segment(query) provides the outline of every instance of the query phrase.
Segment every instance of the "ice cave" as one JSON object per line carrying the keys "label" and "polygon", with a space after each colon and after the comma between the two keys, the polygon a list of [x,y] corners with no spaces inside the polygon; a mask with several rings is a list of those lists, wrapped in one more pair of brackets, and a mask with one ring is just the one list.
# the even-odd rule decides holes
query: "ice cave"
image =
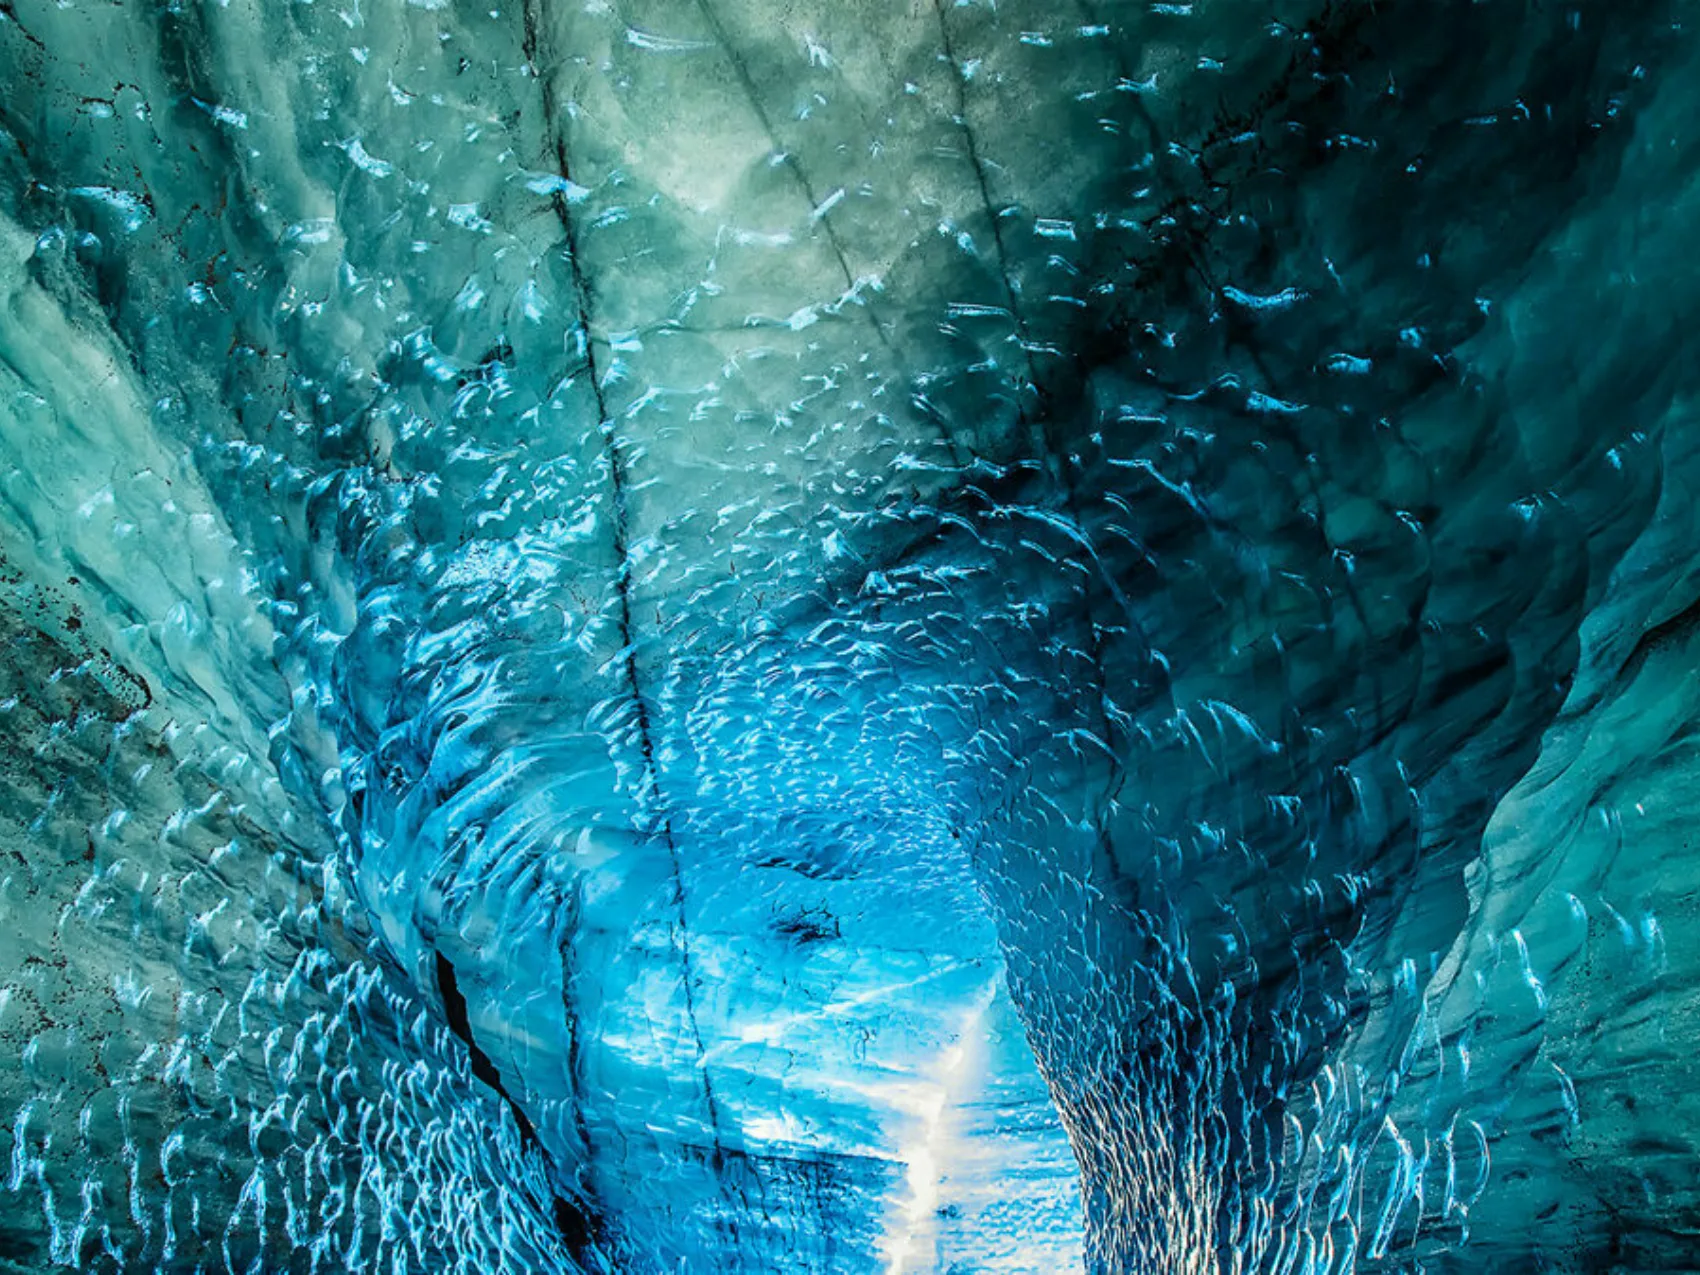
{"label": "ice cave", "polygon": [[1700,1271],[1700,337],[1700,7],[1665,0],[0,0],[0,1271],[172,1275],[1514,1275]]}

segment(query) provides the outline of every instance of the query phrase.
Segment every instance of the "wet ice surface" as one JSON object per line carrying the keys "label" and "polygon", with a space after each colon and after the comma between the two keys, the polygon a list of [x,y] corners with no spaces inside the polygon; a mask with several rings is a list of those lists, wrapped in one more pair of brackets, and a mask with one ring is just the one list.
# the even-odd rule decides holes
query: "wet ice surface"
{"label": "wet ice surface", "polygon": [[0,651],[0,1268],[19,1271],[1226,1272],[1700,1269],[1694,808],[1700,452],[1692,358],[1696,44],[1673,3],[774,3],[100,3],[0,5]]}

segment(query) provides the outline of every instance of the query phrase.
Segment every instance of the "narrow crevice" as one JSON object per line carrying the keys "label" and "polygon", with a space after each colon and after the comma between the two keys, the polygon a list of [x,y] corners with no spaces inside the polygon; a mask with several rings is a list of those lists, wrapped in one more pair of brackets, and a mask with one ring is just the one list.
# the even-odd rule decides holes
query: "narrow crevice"
{"label": "narrow crevice", "polygon": [[[828,216],[821,215],[821,204],[812,182],[796,157],[779,138],[744,59],[736,52],[709,0],[697,0],[698,6],[740,83],[753,113],[764,131],[772,152],[780,156],[783,164],[795,181],[814,215],[818,218],[839,266],[847,292],[854,289],[856,281],[842,243]],[[890,352],[895,352],[883,324],[870,307],[865,307],[869,321],[882,345]]]}
{"label": "narrow crevice", "polygon": [[[968,114],[967,78],[951,37],[943,0],[933,0],[943,52],[956,91],[956,125],[962,134],[985,215],[991,224],[1000,275],[1027,370],[1028,383],[1038,400],[1038,412],[1030,412],[1023,394],[1017,386],[1017,404],[1020,420],[1033,434],[1042,454],[1038,457],[1060,489],[1064,508],[1081,534],[1087,535],[1075,473],[1056,442],[1052,398],[1041,382],[1033,358],[1030,335],[1012,273],[998,210],[993,201],[984,160]],[[1085,638],[1092,678],[1093,701],[1105,748],[1112,753],[1110,791],[1118,790],[1123,777],[1123,765],[1111,746],[1114,735],[1109,711],[1110,695],[1104,675],[1104,647],[1096,621],[1089,613],[1085,618]],[[1094,820],[1109,863],[1114,864],[1113,840],[1099,813]]]}
{"label": "narrow crevice", "polygon": [[43,53],[48,52],[47,47],[43,40],[27,28],[18,17],[13,0],[0,0],[0,18],[10,22],[24,37],[28,41]]}
{"label": "narrow crevice", "polygon": [[562,1003],[563,1019],[567,1034],[566,1049],[566,1078],[572,1089],[571,1107],[575,1133],[588,1162],[592,1147],[592,1138],[582,1099],[584,1092],[583,1044],[581,1033],[582,1014],[575,1000],[573,986],[577,972],[573,960],[573,936],[579,925],[583,887],[582,882],[577,883],[564,909],[558,943],[562,961]]}
{"label": "narrow crevice", "polygon": [[[592,325],[593,297],[581,260],[577,225],[561,190],[553,193],[551,206],[561,227],[570,264],[577,318],[610,479],[613,510],[613,543],[619,632],[628,691],[634,708],[643,770],[643,787],[639,804],[652,806],[657,815],[656,831],[667,848],[673,882],[683,995],[713,1141],[711,1161],[718,1175],[725,1159],[718,1106],[698,1019],[682,863],[660,782],[651,714],[636,649],[632,594],[633,567],[629,547],[629,484],[624,459],[600,380]],[[526,0],[523,12],[523,53],[532,72],[541,82],[544,136],[562,182],[573,183],[567,144],[558,124],[560,113],[553,72],[542,53],[538,0]]]}
{"label": "narrow crevice", "polygon": [[[760,94],[744,58],[737,52],[709,0],[697,0],[699,9],[738,79],[753,113],[765,134],[772,154],[779,155],[825,235],[840,270],[847,296],[856,290],[857,279],[850,265],[844,244],[831,220],[830,211],[824,212],[815,185],[792,150],[784,144],[761,100]],[[913,382],[913,375],[901,351],[892,339],[888,323],[879,316],[872,298],[864,296],[859,303],[881,347],[893,358],[906,385]],[[958,465],[968,465],[973,457],[962,448],[946,420],[938,414],[926,414]]]}
{"label": "narrow crevice", "polygon": [[[976,136],[968,116],[966,72],[956,53],[950,33],[943,0],[933,0],[944,58],[950,71],[956,98],[955,123],[963,138],[983,209],[990,222],[1001,281],[1026,365],[1028,383],[1037,394],[1043,394],[1032,355],[1028,328],[1010,266],[999,213],[992,198],[985,165]],[[1031,424],[1031,419],[1023,406],[1022,418]]]}
{"label": "narrow crevice", "polygon": [[[508,1105],[526,1149],[546,1158],[534,1125],[520,1104],[508,1091],[493,1060],[478,1044],[471,1027],[468,1005],[451,961],[438,951],[435,963],[436,981],[449,1027],[467,1048],[472,1072],[477,1079],[497,1094]],[[581,1263],[606,1248],[608,1227],[597,1210],[587,1202],[552,1194],[552,1220],[574,1260]]]}

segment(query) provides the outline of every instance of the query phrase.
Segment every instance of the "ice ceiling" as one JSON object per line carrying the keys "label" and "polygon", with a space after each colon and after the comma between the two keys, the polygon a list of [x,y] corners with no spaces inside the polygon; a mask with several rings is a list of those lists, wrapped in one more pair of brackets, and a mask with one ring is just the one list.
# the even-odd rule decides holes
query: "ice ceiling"
{"label": "ice ceiling", "polygon": [[1700,368],[1689,333],[1700,314],[1700,40],[1679,0],[2,0],[0,44],[0,1269],[19,1272],[1210,1273],[1695,1271],[1700,1265]]}

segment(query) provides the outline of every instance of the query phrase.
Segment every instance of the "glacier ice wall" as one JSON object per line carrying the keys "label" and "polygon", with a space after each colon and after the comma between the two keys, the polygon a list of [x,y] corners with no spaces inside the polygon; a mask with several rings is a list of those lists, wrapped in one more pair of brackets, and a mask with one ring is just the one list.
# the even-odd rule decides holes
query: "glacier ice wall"
{"label": "glacier ice wall", "polygon": [[0,709],[0,1269],[117,1271],[1100,1272],[1700,1270],[1697,881],[1688,864],[1700,702],[1700,433],[1690,347],[1700,45],[1675,0],[1191,0],[854,0],[519,0],[5,0],[0,11]]}

